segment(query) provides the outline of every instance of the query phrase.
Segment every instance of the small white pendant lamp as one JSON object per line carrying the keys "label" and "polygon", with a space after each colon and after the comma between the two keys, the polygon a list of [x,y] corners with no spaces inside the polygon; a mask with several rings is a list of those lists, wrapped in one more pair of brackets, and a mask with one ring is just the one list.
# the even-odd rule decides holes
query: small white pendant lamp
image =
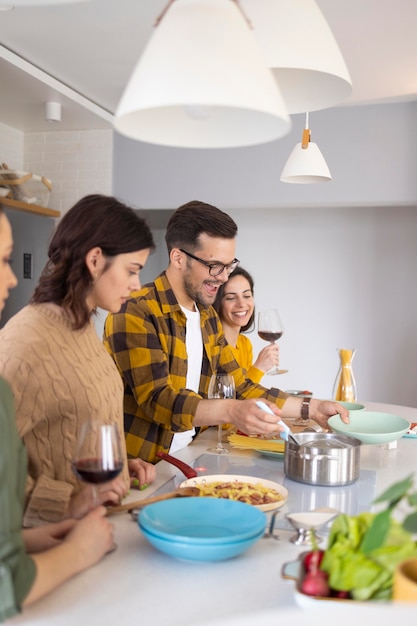
{"label": "small white pendant lamp", "polygon": [[336,40],[325,18],[314,0],[239,0],[253,26],[255,37],[280,87],[288,112],[292,114],[323,109],[340,104],[350,95],[352,88],[349,72]]}
{"label": "small white pendant lamp", "polygon": [[175,0],[169,4],[136,66],[116,110],[114,126],[117,131],[133,139],[160,145],[188,148],[222,148],[247,146],[265,143],[278,139],[290,131],[291,123],[277,84],[260,51],[252,31],[236,2],[231,0]]}
{"label": "small white pendant lamp", "polygon": [[308,184],[328,182],[332,179],[329,169],[323,156],[316,143],[310,142],[311,132],[309,128],[308,114],[307,112],[305,129],[303,131],[301,143],[297,143],[289,157],[284,167],[280,178],[281,182],[300,184]]}

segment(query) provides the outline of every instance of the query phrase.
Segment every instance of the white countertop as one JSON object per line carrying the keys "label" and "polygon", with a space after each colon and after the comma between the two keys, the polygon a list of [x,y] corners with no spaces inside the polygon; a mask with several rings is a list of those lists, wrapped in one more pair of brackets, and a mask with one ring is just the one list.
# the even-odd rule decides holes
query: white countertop
{"label": "white countertop", "polygon": [[[294,582],[281,579],[281,568],[285,562],[295,560],[305,548],[296,546],[288,540],[294,534],[283,517],[291,506],[291,489],[299,512],[324,505],[316,499],[325,496],[328,500],[327,504],[334,506],[333,496],[339,505],[344,502],[348,513],[354,514],[360,500],[360,507],[370,509],[372,498],[390,484],[407,476],[416,468],[417,439],[402,438],[395,449],[378,446],[361,446],[361,479],[351,487],[314,487],[287,480],[285,484],[290,493],[288,501],[277,518],[279,539],[262,539],[243,555],[231,560],[211,563],[198,563],[176,560],[159,552],[147,543],[131,516],[123,513],[112,517],[116,527],[117,550],[103,559],[99,564],[74,578],[48,596],[25,610],[23,614],[12,619],[7,623],[46,626],[83,626],[88,623],[104,626],[120,626],[124,624],[151,624],[155,626],[179,626],[234,621],[237,614],[266,611],[272,616],[275,611],[298,612],[294,591]],[[160,488],[167,491],[171,482],[177,484],[185,478],[179,470],[162,460],[158,465],[157,481],[144,492],[134,492],[129,497],[135,500],[149,495]],[[174,455],[190,464],[205,453],[210,441],[215,439],[215,429],[208,429],[190,446]],[[249,475],[260,455],[250,451],[233,451],[229,463],[234,462]],[[417,423],[417,409],[365,402],[368,410],[382,410],[403,416]],[[283,477],[283,462],[263,457],[257,468]],[[332,624],[337,610],[343,622],[346,604],[317,602],[322,610],[324,604],[332,604]],[[389,609],[401,613],[401,607],[393,605]],[[320,622],[325,626],[327,619]]]}

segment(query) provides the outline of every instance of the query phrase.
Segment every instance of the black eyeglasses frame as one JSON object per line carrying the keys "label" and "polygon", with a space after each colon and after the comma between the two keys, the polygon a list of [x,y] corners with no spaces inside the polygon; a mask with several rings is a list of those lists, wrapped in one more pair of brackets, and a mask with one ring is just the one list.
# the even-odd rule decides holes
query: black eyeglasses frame
{"label": "black eyeglasses frame", "polygon": [[[241,262],[235,258],[231,263],[226,265],[221,263],[210,263],[204,260],[181,248],[178,249],[189,257],[199,262],[209,268],[209,274],[213,277],[219,276],[225,269],[229,277],[239,264]],[[216,271],[215,268],[222,268]]]}

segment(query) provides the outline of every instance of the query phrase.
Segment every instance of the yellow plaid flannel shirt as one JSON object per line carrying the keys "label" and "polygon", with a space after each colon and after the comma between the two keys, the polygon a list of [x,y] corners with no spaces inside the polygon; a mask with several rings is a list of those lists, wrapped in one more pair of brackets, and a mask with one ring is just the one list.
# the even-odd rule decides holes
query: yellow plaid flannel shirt
{"label": "yellow plaid flannel shirt", "polygon": [[163,272],[154,282],[145,286],[124,305],[119,313],[109,314],[106,320],[104,334],[104,344],[117,365],[124,383],[124,424],[128,456],[154,462],[160,459],[155,455],[159,451],[168,452],[174,433],[189,430],[193,427],[193,419],[200,399],[207,398],[207,390],[210,377],[217,370],[233,374],[236,384],[236,397],[241,399],[251,397],[265,397],[281,407],[288,395],[277,389],[267,389],[246,379],[244,370],[240,369],[225,339],[219,318],[212,307],[200,308],[202,338],[204,345],[199,394],[186,389],[187,357],[185,338],[186,330],[186,318],[177,301],[166,276]]}

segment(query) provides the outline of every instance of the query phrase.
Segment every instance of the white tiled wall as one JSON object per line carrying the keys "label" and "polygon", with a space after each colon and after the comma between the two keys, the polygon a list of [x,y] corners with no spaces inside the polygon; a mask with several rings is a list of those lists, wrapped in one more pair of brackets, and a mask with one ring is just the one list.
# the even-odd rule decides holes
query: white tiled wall
{"label": "white tiled wall", "polygon": [[78,200],[86,194],[95,193],[112,194],[112,163],[113,135],[112,130],[103,130],[23,133],[0,123],[0,162],[6,162],[9,167],[21,169],[45,176],[52,181],[52,189],[48,206],[64,213]]}
{"label": "white tiled wall", "polygon": [[24,151],[24,133],[9,126],[0,123],[0,163],[5,163],[10,168],[23,169]]}

